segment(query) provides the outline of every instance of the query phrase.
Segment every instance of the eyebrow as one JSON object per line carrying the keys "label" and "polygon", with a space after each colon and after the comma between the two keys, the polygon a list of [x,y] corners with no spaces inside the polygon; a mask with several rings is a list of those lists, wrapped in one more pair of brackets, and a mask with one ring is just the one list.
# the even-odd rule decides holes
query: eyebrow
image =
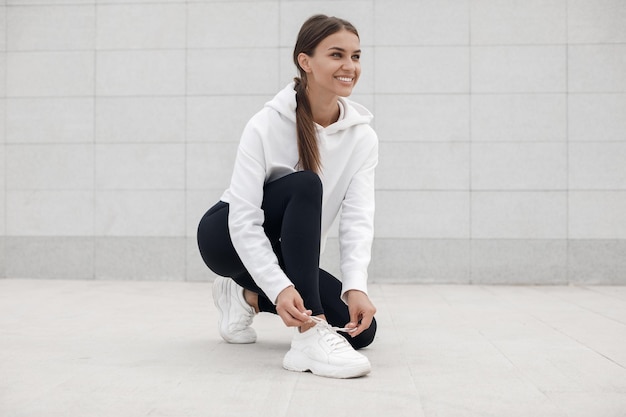
{"label": "eyebrow", "polygon": [[[341,52],[345,52],[347,51],[343,48],[335,46],[331,46],[333,47],[328,48],[328,50],[337,50]],[[359,48],[358,50],[356,50],[352,53],[360,53],[362,52]]]}

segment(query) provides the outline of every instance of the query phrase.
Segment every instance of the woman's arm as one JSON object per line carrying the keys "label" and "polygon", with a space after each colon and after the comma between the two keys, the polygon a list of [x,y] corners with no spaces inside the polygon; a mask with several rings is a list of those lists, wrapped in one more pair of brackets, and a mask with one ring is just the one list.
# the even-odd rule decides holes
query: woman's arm
{"label": "woman's arm", "polygon": [[374,178],[375,169],[378,162],[378,143],[375,135],[372,130],[372,143],[366,158],[358,171],[352,178],[343,202],[339,228],[340,260],[343,286],[342,291],[342,299],[347,303],[346,291],[357,290],[367,294],[367,288],[368,268],[371,257],[371,249],[374,232],[374,221],[375,201]]}
{"label": "woman's arm", "polygon": [[279,293],[289,286],[293,285],[280,267],[277,258],[263,229],[264,215],[262,208],[266,170],[262,135],[253,122],[249,122],[244,130],[238,150],[229,189],[229,229],[233,245],[244,265],[258,286],[262,289],[272,302],[276,304]]}

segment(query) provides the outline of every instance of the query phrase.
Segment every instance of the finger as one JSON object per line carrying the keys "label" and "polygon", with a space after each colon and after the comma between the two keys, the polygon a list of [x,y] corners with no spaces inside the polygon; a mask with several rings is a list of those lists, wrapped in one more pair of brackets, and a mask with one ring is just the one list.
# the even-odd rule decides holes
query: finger
{"label": "finger", "polygon": [[299,318],[306,321],[309,321],[309,318],[312,313],[312,311],[306,309],[302,300],[301,299],[296,301],[295,308],[296,306],[297,311],[294,316],[295,317]]}
{"label": "finger", "polygon": [[351,316],[351,321],[344,326],[344,327],[348,329],[353,329],[348,333],[353,336],[358,334],[359,326],[359,322],[358,318],[352,318]]}
{"label": "finger", "polygon": [[309,320],[308,316],[302,313],[294,307],[292,306],[287,308],[281,307],[282,308],[277,308],[277,312],[287,327],[292,327],[301,326],[305,322]]}
{"label": "finger", "polygon": [[373,319],[373,315],[369,314],[365,314],[362,318],[359,328],[361,329],[361,332],[366,330],[371,326]]}
{"label": "finger", "polygon": [[361,317],[360,321],[357,326],[355,331],[348,333],[353,337],[355,337],[359,335],[370,327],[373,320],[373,314],[364,313]]}
{"label": "finger", "polygon": [[360,311],[356,309],[350,309],[349,311],[350,319],[350,323],[348,324],[354,324],[355,326],[359,326],[358,325],[361,315]]}
{"label": "finger", "polygon": [[300,326],[309,322],[310,320],[310,315],[294,307],[289,310],[289,313],[294,321],[295,322],[297,322],[297,326]]}
{"label": "finger", "polygon": [[298,322],[294,320],[292,316],[286,311],[280,311],[278,313],[282,320],[284,324],[288,327],[293,327],[298,325]]}

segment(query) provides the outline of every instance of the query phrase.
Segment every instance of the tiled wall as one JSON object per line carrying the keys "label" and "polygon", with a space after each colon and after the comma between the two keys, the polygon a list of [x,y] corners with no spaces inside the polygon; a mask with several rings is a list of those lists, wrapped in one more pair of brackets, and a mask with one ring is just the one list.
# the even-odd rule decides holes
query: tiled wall
{"label": "tiled wall", "polygon": [[[371,280],[382,282],[530,283],[626,283],[626,2],[619,0],[450,0],[232,1],[158,0],[0,0],[0,221],[0,277],[205,280],[213,278],[201,262],[195,246],[195,228],[200,217],[227,186],[239,136],[245,121],[296,74],[289,55],[299,26],[311,13],[322,12],[348,18],[360,29],[363,51],[363,75],[354,98],[372,109],[381,143],[377,187],[378,204]],[[336,238],[332,238],[323,265],[337,271]]]}

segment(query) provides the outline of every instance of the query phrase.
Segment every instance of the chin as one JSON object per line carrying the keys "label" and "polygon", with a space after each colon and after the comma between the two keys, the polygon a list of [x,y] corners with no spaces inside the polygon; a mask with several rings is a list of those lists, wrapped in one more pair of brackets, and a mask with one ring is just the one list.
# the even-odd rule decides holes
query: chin
{"label": "chin", "polygon": [[341,97],[349,97],[353,92],[354,87],[351,87],[347,88],[343,88],[337,91],[336,94]]}

